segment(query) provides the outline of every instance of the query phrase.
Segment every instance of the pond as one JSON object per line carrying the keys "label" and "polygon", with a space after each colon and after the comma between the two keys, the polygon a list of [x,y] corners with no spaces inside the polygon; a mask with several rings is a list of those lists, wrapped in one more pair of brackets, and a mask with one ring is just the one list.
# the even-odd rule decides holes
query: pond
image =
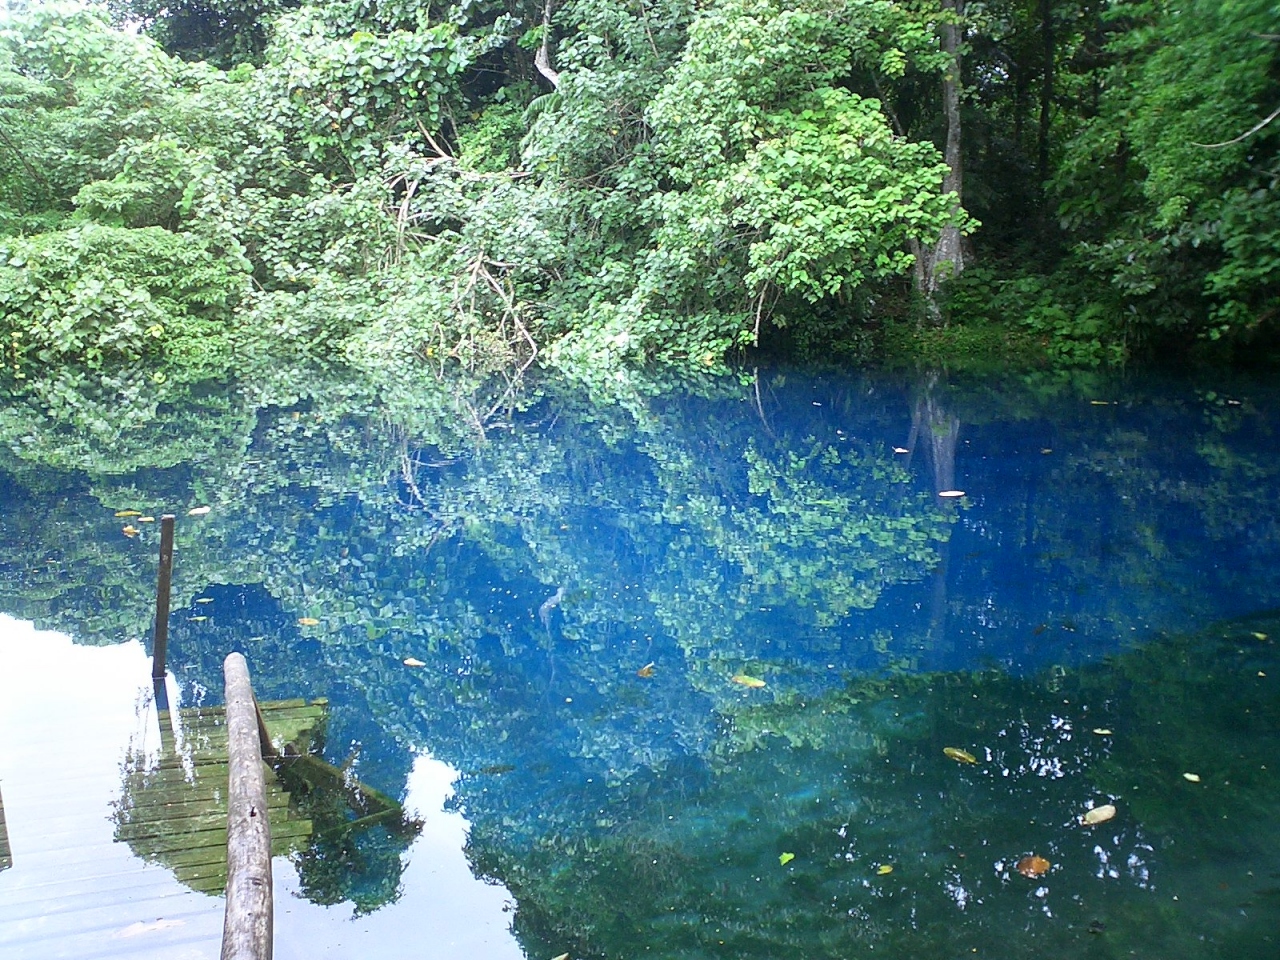
{"label": "pond", "polygon": [[[128,786],[128,757],[151,710],[147,669],[159,531],[143,517],[178,514],[169,662],[171,697],[184,706],[219,702],[223,656],[244,652],[260,699],[328,698],[325,759],[418,812],[411,831],[373,827],[318,836],[282,863],[277,956],[421,957],[446,940],[473,957],[1018,957],[1275,958],[1280,926],[1280,392],[1266,379],[1037,374],[999,379],[763,370],[697,381],[634,375],[603,383],[484,384],[413,375],[377,382],[335,371],[270,369],[228,384],[62,374],[9,388],[0,411],[0,613],[21,622],[3,646],[11,689],[52,689],[59,724],[88,727],[112,697],[131,709],[133,729],[95,750],[109,759],[99,821]],[[11,868],[0,870],[0,901],[39,897],[10,802]],[[24,718],[0,712],[11,767]],[[2,797],[23,791],[9,774]]]}

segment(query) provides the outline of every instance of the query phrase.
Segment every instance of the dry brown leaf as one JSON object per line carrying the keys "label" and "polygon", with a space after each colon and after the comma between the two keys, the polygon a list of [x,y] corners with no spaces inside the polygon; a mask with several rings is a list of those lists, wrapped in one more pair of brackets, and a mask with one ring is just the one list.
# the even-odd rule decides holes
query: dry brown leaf
{"label": "dry brown leaf", "polygon": [[1016,867],[1017,872],[1026,877],[1034,879],[1042,876],[1050,870],[1052,866],[1051,862],[1044,858],[1037,855],[1030,855],[1022,858],[1017,862]]}

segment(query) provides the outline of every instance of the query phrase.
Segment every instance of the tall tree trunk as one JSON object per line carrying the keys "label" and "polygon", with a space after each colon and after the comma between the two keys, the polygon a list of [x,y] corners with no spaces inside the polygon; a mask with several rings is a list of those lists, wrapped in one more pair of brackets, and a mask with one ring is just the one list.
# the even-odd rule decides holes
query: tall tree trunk
{"label": "tall tree trunk", "polygon": [[[965,0],[943,0],[942,9],[948,15],[941,27],[941,41],[943,52],[949,56],[950,62],[943,76],[943,104],[946,121],[946,137],[944,157],[948,170],[943,183],[943,192],[955,194],[954,212],[959,216],[962,201],[963,177],[961,149],[962,127],[960,100],[962,59],[960,50]],[[925,255],[924,269],[916,274],[923,280],[922,293],[931,318],[937,321],[941,319],[941,312],[937,305],[936,296],[943,282],[963,272],[964,264],[959,226],[947,226],[943,231],[934,248]]]}
{"label": "tall tree trunk", "polygon": [[1055,49],[1055,38],[1053,28],[1052,0],[1040,0],[1040,13],[1043,62],[1038,139],[1038,171],[1041,184],[1048,180],[1050,129],[1055,78],[1054,73]]}

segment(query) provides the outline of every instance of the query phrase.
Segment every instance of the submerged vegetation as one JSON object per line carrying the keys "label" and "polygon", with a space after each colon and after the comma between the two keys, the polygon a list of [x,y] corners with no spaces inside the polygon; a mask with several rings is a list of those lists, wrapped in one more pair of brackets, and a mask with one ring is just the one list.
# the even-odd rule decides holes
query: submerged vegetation
{"label": "submerged vegetation", "polygon": [[751,349],[854,356],[939,342],[932,329],[980,330],[941,340],[943,350],[984,350],[1008,340],[1062,365],[1119,362],[1137,351],[1213,343],[1256,350],[1274,335],[1280,298],[1280,122],[1280,55],[1271,0],[1158,2],[799,0],[460,2],[262,2],[117,0],[105,6],[18,2],[0,21],[0,333],[6,365],[19,374],[50,363],[222,368],[248,357],[315,356],[402,370],[407,363],[517,372],[538,361],[592,380],[616,367],[653,361],[713,369]]}

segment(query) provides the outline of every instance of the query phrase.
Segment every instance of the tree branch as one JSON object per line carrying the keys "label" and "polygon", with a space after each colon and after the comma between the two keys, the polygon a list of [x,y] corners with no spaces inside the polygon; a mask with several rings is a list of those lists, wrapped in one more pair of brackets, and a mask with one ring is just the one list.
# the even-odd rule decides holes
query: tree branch
{"label": "tree branch", "polygon": [[1246,132],[1232,139],[1214,144],[1203,144],[1192,141],[1192,145],[1208,149],[1219,148],[1241,142],[1264,128],[1280,115],[1280,107],[1277,107],[1272,113]]}
{"label": "tree branch", "polygon": [[549,49],[549,38],[551,31],[550,21],[552,6],[552,0],[547,0],[544,10],[542,42],[535,55],[534,64],[540,74],[550,82],[553,88],[558,89],[560,73],[552,67]]}

